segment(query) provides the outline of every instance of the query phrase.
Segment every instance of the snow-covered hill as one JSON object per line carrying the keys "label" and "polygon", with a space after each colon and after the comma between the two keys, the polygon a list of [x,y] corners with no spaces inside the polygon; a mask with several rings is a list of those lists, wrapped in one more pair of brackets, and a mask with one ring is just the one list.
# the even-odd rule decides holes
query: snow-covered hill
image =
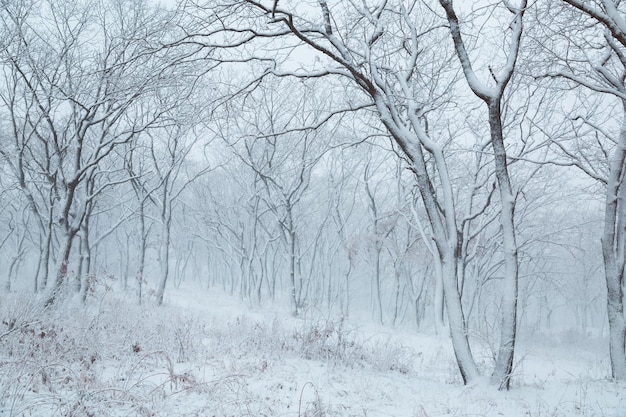
{"label": "snow-covered hill", "polygon": [[137,306],[134,302],[112,291],[90,300],[86,308],[71,301],[44,312],[39,301],[18,293],[0,297],[0,416],[412,416],[482,416],[531,417],[583,416],[626,417],[626,386],[609,381],[608,351],[605,341],[574,336],[521,336],[513,390],[501,393],[486,385],[461,386],[447,336],[417,334],[409,329],[393,329],[310,311],[295,319],[279,307],[251,307],[219,291],[189,288],[170,291],[165,307]]}

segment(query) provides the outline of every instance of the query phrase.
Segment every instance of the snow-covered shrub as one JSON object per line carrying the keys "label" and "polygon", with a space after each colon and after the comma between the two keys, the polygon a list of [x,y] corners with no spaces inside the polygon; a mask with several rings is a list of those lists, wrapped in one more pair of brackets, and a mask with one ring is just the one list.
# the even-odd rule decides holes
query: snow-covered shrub
{"label": "snow-covered shrub", "polygon": [[388,340],[380,344],[370,347],[371,355],[371,359],[374,369],[383,372],[387,371],[396,372],[404,375],[413,373],[416,359],[420,356],[410,348],[397,342]]}
{"label": "snow-covered shrub", "polygon": [[377,371],[388,372],[398,372],[402,374],[408,374],[413,372],[415,359],[418,355],[407,347],[390,339],[370,338],[366,339],[361,336],[356,328],[352,327],[342,318],[307,322],[299,329],[294,331],[293,337],[299,346],[299,352],[306,359],[323,360],[333,364],[352,368],[357,367],[368,367]]}
{"label": "snow-covered shrub", "polygon": [[366,358],[366,353],[363,349],[362,343],[357,339],[356,331],[347,329],[343,318],[336,321],[332,320],[324,320],[305,324],[302,328],[294,331],[293,338],[299,345],[298,350],[304,358],[329,361],[335,364],[339,364],[347,366],[353,366]]}
{"label": "snow-covered shrub", "polygon": [[69,300],[44,310],[42,301],[29,295],[9,294],[0,298],[0,415],[18,416],[27,415],[105,416],[112,415],[136,415],[143,416],[170,415],[159,411],[168,398],[183,394],[203,395],[233,388],[221,381],[201,381],[192,371],[177,363],[200,358],[203,326],[196,317],[177,314],[168,309],[142,308],[110,295],[85,306]]}

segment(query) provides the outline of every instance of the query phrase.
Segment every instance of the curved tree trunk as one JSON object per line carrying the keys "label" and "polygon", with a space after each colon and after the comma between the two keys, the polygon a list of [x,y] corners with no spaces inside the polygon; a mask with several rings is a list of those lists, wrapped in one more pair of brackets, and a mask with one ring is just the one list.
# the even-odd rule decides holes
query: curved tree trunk
{"label": "curved tree trunk", "polygon": [[516,9],[509,1],[504,4],[514,17],[511,27],[512,31],[511,40],[505,64],[499,74],[491,73],[496,85],[492,87],[481,82],[474,72],[470,58],[464,43],[459,21],[454,9],[453,0],[438,0],[445,11],[456,53],[468,84],[473,93],[487,105],[491,145],[494,152],[495,173],[500,193],[501,210],[500,219],[503,240],[504,282],[502,293],[501,331],[500,342],[494,370],[492,374],[492,383],[497,384],[500,389],[508,389],[513,365],[517,322],[518,268],[517,246],[515,237],[514,216],[515,199],[508,170],[506,149],[504,145],[501,108],[501,102],[506,88],[514,73],[523,29],[523,17],[528,1],[522,0]]}
{"label": "curved tree trunk", "polygon": [[504,276],[502,295],[501,328],[500,342],[494,370],[492,374],[492,383],[499,385],[499,389],[508,389],[513,366],[515,345],[517,329],[518,272],[518,256],[514,220],[515,198],[512,189],[508,170],[506,150],[504,146],[501,119],[500,100],[495,100],[489,104],[489,121],[491,133],[491,141],[494,152],[495,166],[495,172],[499,188],[501,205],[500,220],[502,231],[503,244]]}

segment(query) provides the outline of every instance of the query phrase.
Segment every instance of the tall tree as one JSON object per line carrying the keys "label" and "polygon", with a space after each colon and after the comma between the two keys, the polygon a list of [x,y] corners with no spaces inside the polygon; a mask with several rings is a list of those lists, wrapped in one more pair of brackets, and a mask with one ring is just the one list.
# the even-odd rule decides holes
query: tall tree
{"label": "tall tree", "polygon": [[[562,133],[550,135],[550,143],[569,160],[556,162],[562,165],[573,165],[603,186],[605,191],[604,204],[604,222],[601,243],[607,292],[607,309],[610,332],[610,350],[612,377],[618,380],[626,380],[626,318],[624,308],[624,299],[626,256],[626,186],[624,182],[626,163],[626,34],[625,5],[618,1],[606,0],[591,1],[562,0],[550,2],[554,9],[545,9],[543,18],[549,21],[542,25],[544,37],[537,37],[538,43],[548,60],[540,61],[537,67],[545,72],[534,75],[567,82],[578,87],[581,95],[567,97],[571,102],[579,104],[567,112],[564,125],[570,133],[568,137]],[[617,105],[609,107],[599,95],[610,98]],[[560,9],[561,15],[549,13]]]}
{"label": "tall tree", "polygon": [[150,163],[155,175],[158,187],[154,193],[154,201],[158,208],[160,224],[160,240],[159,244],[160,276],[156,294],[156,305],[162,305],[165,291],[170,275],[170,264],[172,224],[176,207],[176,203],[180,202],[180,196],[191,183],[211,169],[208,165],[199,169],[194,170],[189,162],[189,156],[198,138],[195,132],[187,129],[183,126],[175,124],[159,131],[156,135],[149,135],[150,143]]}
{"label": "tall tree", "polygon": [[[47,219],[47,226],[42,222],[42,230],[52,230],[57,234],[60,244],[55,277],[47,303],[53,303],[66,279],[73,242],[90,214],[90,208],[103,190],[116,184],[100,173],[103,162],[110,158],[115,148],[134,139],[137,134],[162,122],[165,110],[176,104],[176,94],[166,95],[165,91],[183,93],[194,83],[184,83],[189,75],[182,72],[175,73],[182,58],[174,55],[165,58],[159,55],[161,40],[169,23],[168,16],[150,9],[142,2],[115,0],[108,2],[34,1],[27,10],[21,3],[3,3],[2,23],[16,34],[1,54],[11,80],[3,99],[10,110],[13,122],[14,147],[3,151],[33,208],[41,219]],[[41,194],[46,204],[38,204],[34,197]],[[49,232],[44,248],[48,250],[51,241]]]}
{"label": "tall tree", "polygon": [[342,2],[335,5],[333,12],[326,1],[320,1],[318,14],[314,21],[300,15],[297,7],[291,10],[276,4],[249,0],[252,7],[248,13],[258,20],[261,27],[266,28],[268,18],[277,29],[248,29],[247,33],[286,39],[291,34],[297,43],[307,46],[320,53],[319,60],[310,64],[307,70],[299,71],[277,68],[273,69],[274,74],[306,78],[328,76],[336,76],[345,83],[353,108],[369,108],[376,112],[379,120],[396,143],[413,171],[433,237],[436,255],[441,260],[443,284],[452,340],[458,366],[464,382],[470,382],[478,378],[480,374],[470,348],[457,282],[459,235],[454,191],[444,150],[444,144],[437,141],[425,118],[430,112],[445,106],[447,95],[454,84],[454,72],[450,68],[450,55],[448,50],[423,48],[427,44],[441,44],[441,23],[428,4],[422,3],[385,2],[375,5]]}
{"label": "tall tree", "polygon": [[[310,277],[302,273],[303,263],[309,243],[300,232],[302,221],[299,217],[306,215],[306,211],[302,209],[304,198],[309,190],[313,170],[328,149],[331,137],[323,137],[320,120],[327,105],[320,100],[314,88],[295,85],[292,81],[266,78],[259,83],[262,87],[242,97],[241,102],[237,101],[230,104],[227,116],[216,128],[216,134],[224,139],[237,159],[253,172],[256,195],[250,199],[255,217],[252,238],[257,239],[256,234],[276,230],[280,240],[284,244],[292,314],[297,315],[306,300]],[[256,256],[260,256],[259,248],[254,245],[247,251],[248,262],[252,262]],[[268,216],[276,227],[269,226]],[[300,91],[301,95],[293,95],[294,91]],[[258,286],[260,278],[254,278]]]}
{"label": "tall tree", "polygon": [[440,4],[445,10],[456,53],[468,84],[473,93],[484,102],[487,108],[491,144],[494,155],[495,169],[501,204],[500,222],[502,229],[504,261],[504,283],[500,345],[492,378],[492,382],[499,385],[500,389],[508,389],[513,365],[517,324],[518,274],[518,250],[516,240],[514,212],[516,196],[511,183],[503,130],[502,102],[505,91],[514,73],[523,31],[523,18],[527,5],[527,0],[521,0],[519,5],[514,5],[508,1],[501,2],[512,15],[513,21],[510,25],[512,31],[503,67],[498,73],[489,67],[493,81],[492,85],[480,81],[475,71],[464,41],[459,20],[454,8],[452,0],[439,0]]}

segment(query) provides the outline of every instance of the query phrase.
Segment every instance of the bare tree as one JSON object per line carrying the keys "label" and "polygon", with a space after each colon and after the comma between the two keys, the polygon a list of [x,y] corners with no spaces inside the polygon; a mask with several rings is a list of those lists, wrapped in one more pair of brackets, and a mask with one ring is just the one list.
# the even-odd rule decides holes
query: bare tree
{"label": "bare tree", "polygon": [[[49,251],[52,233],[58,234],[60,244],[55,277],[47,303],[53,303],[67,277],[73,242],[83,228],[83,240],[88,238],[85,222],[98,195],[117,182],[106,182],[101,170],[115,148],[132,140],[140,132],[162,122],[164,111],[176,104],[176,95],[169,93],[188,90],[194,83],[185,83],[188,74],[179,71],[179,79],[172,76],[182,58],[173,55],[163,59],[158,55],[164,28],[168,26],[167,14],[154,13],[142,3],[118,0],[109,3],[57,2],[36,2],[48,16],[39,15],[35,6],[25,11],[20,5],[3,4],[3,23],[17,33],[3,53],[11,83],[5,100],[12,112],[15,147],[4,154],[41,221],[41,229],[49,231],[44,248]],[[47,255],[42,261],[47,267]]]}
{"label": "bare tree", "polygon": [[[355,174],[356,168],[349,152],[343,150],[332,157],[329,163],[329,184],[328,188],[332,197],[328,199],[331,215],[340,247],[344,254],[343,259],[348,262],[341,265],[344,269],[343,276],[343,287],[339,292],[344,294],[339,298],[342,309],[342,314],[346,317],[350,315],[352,276],[356,268],[358,249],[355,235],[356,231],[350,225],[350,220],[355,217],[356,196],[357,192],[350,192],[350,181]],[[330,304],[330,292],[329,294],[329,306]],[[332,266],[336,270],[337,266]]]}
{"label": "bare tree", "polygon": [[[366,262],[371,264],[373,270],[372,281],[372,297],[374,314],[378,322],[383,324],[383,283],[385,275],[383,257],[385,252],[389,250],[387,242],[397,225],[398,218],[397,207],[393,205],[397,199],[393,195],[399,196],[400,190],[389,187],[388,181],[381,181],[381,177],[390,172],[384,172],[385,161],[388,153],[384,153],[370,145],[368,145],[366,159],[362,180],[369,217],[368,221],[371,231],[366,239]],[[396,167],[390,167],[392,175],[398,174]],[[377,154],[377,159],[371,154]],[[398,166],[402,163],[398,161],[396,165]],[[402,177],[398,175],[398,181]]]}
{"label": "bare tree", "polygon": [[[154,180],[155,174],[150,168],[150,162],[147,157],[150,144],[142,140],[137,140],[130,143],[124,157],[124,164],[129,176],[136,204],[135,211],[135,217],[139,224],[134,226],[138,234],[138,254],[135,269],[135,279],[138,304],[142,305],[143,299],[143,287],[145,280],[145,272],[150,230],[152,229],[154,216],[150,216],[150,207],[156,207],[157,203],[155,194],[161,185]],[[126,251],[131,250],[127,246]]]}
{"label": "bare tree", "polygon": [[[442,144],[434,139],[425,121],[425,115],[443,105],[445,95],[453,85],[454,77],[448,72],[449,56],[439,48],[435,51],[420,47],[425,43],[442,43],[437,30],[443,27],[428,5],[415,3],[408,5],[402,3],[386,2],[376,6],[339,3],[335,14],[326,2],[320,2],[322,14],[316,22],[300,17],[297,12],[251,0],[249,4],[260,13],[255,16],[263,21],[268,15],[278,28],[264,35],[282,38],[292,34],[297,41],[320,53],[322,65],[316,69],[314,63],[308,71],[274,70],[276,74],[307,78],[331,75],[343,79],[350,90],[351,102],[360,107],[370,106],[409,162],[411,169],[414,173],[433,237],[437,257],[441,260],[443,284],[452,340],[460,372],[465,383],[475,380],[480,374],[470,349],[457,281],[458,257],[458,229],[454,192]],[[348,37],[339,36],[346,30],[351,31]],[[425,72],[431,75],[427,80],[424,76]]]}
{"label": "bare tree", "polygon": [[[216,133],[225,140],[236,157],[253,172],[256,195],[250,201],[255,217],[254,235],[276,229],[285,248],[288,266],[287,270],[292,313],[296,316],[307,298],[308,285],[307,274],[302,274],[303,262],[308,243],[303,241],[304,236],[300,234],[301,220],[297,218],[302,212],[301,203],[311,184],[311,173],[327,149],[328,138],[322,138],[318,129],[323,105],[316,99],[314,91],[308,87],[303,91],[311,93],[301,97],[285,94],[288,87],[293,92],[296,87],[287,81],[266,79],[261,82],[266,88],[259,88],[244,97],[239,108],[237,104],[230,104],[227,119],[216,128]],[[260,248],[254,245],[247,252],[248,261],[253,262]],[[272,217],[277,229],[268,225],[268,215]]]}
{"label": "bare tree", "polygon": [[179,124],[160,130],[158,136],[149,134],[150,162],[159,188],[154,193],[154,201],[158,207],[159,219],[161,225],[160,234],[159,250],[160,270],[161,274],[156,293],[157,306],[162,304],[165,290],[170,274],[171,237],[175,206],[184,190],[195,180],[210,171],[211,167],[207,166],[194,170],[189,161],[189,155],[198,139],[197,135],[193,130],[189,130]]}
{"label": "bare tree", "polygon": [[[550,60],[550,64],[540,61],[538,66],[543,72],[534,74],[538,77],[554,79],[579,87],[579,97],[567,97],[580,106],[572,108],[566,115],[564,125],[569,133],[547,133],[551,143],[566,159],[554,160],[555,164],[575,166],[591,178],[599,182],[605,188],[604,222],[601,242],[607,291],[607,310],[610,329],[610,354],[613,379],[626,380],[626,320],[624,308],[624,270],[626,263],[626,236],[623,225],[626,220],[626,188],[623,183],[626,164],[626,23],[623,16],[626,11],[620,2],[605,0],[586,2],[575,0],[563,0],[549,3],[562,15],[551,15],[549,9],[542,9],[552,20],[551,25],[542,25],[544,37],[537,35],[537,44]],[[610,98],[616,106],[607,106],[605,99]],[[598,94],[607,97],[598,99]],[[614,123],[620,127],[611,128]]]}
{"label": "bare tree", "polygon": [[512,15],[513,21],[510,26],[512,31],[509,47],[502,70],[496,73],[490,66],[489,70],[493,79],[493,86],[480,81],[475,72],[462,35],[459,19],[454,9],[452,0],[439,0],[445,10],[456,53],[459,59],[466,79],[473,93],[486,104],[488,111],[488,121],[490,129],[491,145],[494,153],[495,169],[501,204],[500,223],[502,228],[504,261],[505,268],[500,345],[495,368],[492,375],[492,382],[499,385],[500,389],[508,389],[513,365],[517,323],[518,275],[518,261],[514,214],[516,197],[511,184],[504,138],[502,115],[502,101],[505,90],[514,73],[523,30],[523,16],[527,6],[527,0],[521,0],[520,5],[514,5],[508,1],[502,1],[504,5]]}

